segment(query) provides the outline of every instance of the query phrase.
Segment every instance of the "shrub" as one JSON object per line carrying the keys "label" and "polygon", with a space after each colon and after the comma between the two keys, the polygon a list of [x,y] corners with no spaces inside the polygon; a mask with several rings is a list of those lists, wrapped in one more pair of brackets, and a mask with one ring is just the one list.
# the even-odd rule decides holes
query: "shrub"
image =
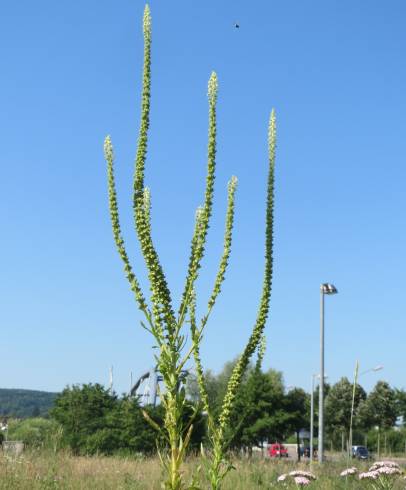
{"label": "shrub", "polygon": [[9,440],[22,440],[26,446],[30,448],[55,448],[55,444],[58,444],[58,440],[61,428],[61,426],[56,421],[38,417],[21,420],[10,420],[8,436]]}

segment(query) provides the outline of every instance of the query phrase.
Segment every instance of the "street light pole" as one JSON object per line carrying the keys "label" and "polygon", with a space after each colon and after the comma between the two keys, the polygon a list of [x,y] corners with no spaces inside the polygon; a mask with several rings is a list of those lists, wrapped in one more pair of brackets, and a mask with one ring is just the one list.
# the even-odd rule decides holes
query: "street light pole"
{"label": "street light pole", "polygon": [[335,286],[329,283],[325,283],[320,285],[320,358],[320,373],[319,396],[319,416],[318,439],[318,462],[323,464],[324,446],[324,342],[324,296],[327,294],[332,295],[338,292]]}
{"label": "street light pole", "polygon": [[324,441],[324,295],[323,284],[321,287],[320,310],[320,372],[319,395],[319,413],[318,436],[318,459],[319,463],[323,463]]}
{"label": "street light pole", "polygon": [[309,453],[310,463],[314,462],[313,461],[313,448],[314,428],[314,380],[316,375],[314,373],[312,376],[312,380],[311,401],[310,413],[311,412],[310,418],[311,416],[310,425],[310,455]]}
{"label": "street light pole", "polygon": [[[320,378],[320,374],[313,374],[312,377],[311,401],[310,414],[310,463],[312,463],[313,459],[314,446],[313,442],[314,438],[314,406],[315,378]],[[327,378],[326,374],[324,377]]]}

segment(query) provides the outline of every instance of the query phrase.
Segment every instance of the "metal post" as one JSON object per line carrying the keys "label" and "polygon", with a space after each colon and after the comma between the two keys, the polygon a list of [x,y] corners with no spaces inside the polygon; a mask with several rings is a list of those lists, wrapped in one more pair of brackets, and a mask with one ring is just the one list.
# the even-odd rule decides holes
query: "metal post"
{"label": "metal post", "polygon": [[109,390],[111,394],[113,391],[113,366],[111,366],[109,372]]}
{"label": "metal post", "polygon": [[324,442],[324,289],[322,284],[320,292],[321,296],[320,297],[320,372],[319,395],[319,416],[318,439],[318,462],[323,464]]}
{"label": "metal post", "polygon": [[348,452],[349,458],[352,457],[353,432],[353,421],[354,413],[355,399],[356,389],[358,381],[359,363],[360,362],[356,361],[353,386],[352,400],[351,409],[350,421],[349,436],[349,445]]}
{"label": "metal post", "polygon": [[311,397],[310,418],[310,455],[309,453],[310,463],[314,462],[313,461],[313,448],[314,428],[314,380],[315,376],[313,373],[312,378],[312,384]]}
{"label": "metal post", "polygon": [[150,385],[149,401],[150,405],[152,403],[154,407],[156,406],[157,402],[157,395],[158,381],[158,377],[157,368],[151,368],[149,377]]}

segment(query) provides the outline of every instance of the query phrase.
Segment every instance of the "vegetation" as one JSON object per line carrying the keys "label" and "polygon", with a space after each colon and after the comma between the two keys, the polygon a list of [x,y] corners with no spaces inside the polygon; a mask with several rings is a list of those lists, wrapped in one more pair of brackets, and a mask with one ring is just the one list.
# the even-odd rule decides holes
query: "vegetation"
{"label": "vegetation", "polygon": [[[155,451],[156,432],[146,420],[136,400],[118,396],[98,384],[67,387],[57,398],[49,419],[35,418],[9,421],[9,439],[25,441],[26,451],[16,459],[5,453],[0,459],[0,489],[42,489],[46,488],[87,489],[93,488],[110,489],[159,489],[163,476],[158,459],[151,456]],[[235,468],[221,484],[223,489],[270,488],[284,488],[277,478],[287,474],[285,482],[296,488],[295,477],[288,474],[293,471],[308,470],[308,460],[301,464],[294,461],[271,461],[258,451],[266,440],[296,442],[298,428],[307,427],[309,395],[299,389],[285,389],[281,372],[271,370],[264,372],[259,363],[254,367],[250,366],[243,380],[230,416],[230,424],[235,428],[226,435],[233,437],[227,456],[229,464]],[[197,456],[201,444],[210,448],[206,430],[207,418],[200,413],[198,394],[190,381],[184,416],[184,424],[195,414],[188,451],[183,467],[183,480],[193,482],[194,488],[212,488],[211,474],[200,470],[207,461]],[[359,419],[354,434],[354,444],[366,444],[368,448],[385,459],[394,455],[405,458],[406,428],[396,428],[382,425],[380,429],[364,429]],[[317,480],[310,480],[309,487],[317,489],[353,489],[372,488],[369,476],[360,482],[358,475],[349,475],[347,479],[338,475],[348,467],[345,454],[328,452],[329,463],[320,468],[313,467]],[[236,363],[231,361],[219,374],[206,373],[215,420],[219,417],[229,374]],[[391,403],[382,405],[383,420],[388,421],[389,406],[400,415],[403,391],[393,390],[384,383],[378,382],[374,390],[358,406],[376,398],[376,393],[391,390],[395,397],[387,396]],[[334,398],[348,383],[341,380],[329,390],[330,401],[337,399],[337,413],[347,412],[350,401],[347,396]],[[165,414],[162,406],[144,408],[150,418],[162,425]],[[397,474],[382,476],[382,485],[375,488],[400,488]],[[327,426],[329,437],[326,446],[340,451],[340,441],[335,441],[334,436],[337,425]],[[357,464],[359,473],[368,473],[368,464]],[[162,453],[168,441],[163,438],[158,441]],[[307,478],[301,474],[295,473],[296,478]]]}
{"label": "vegetation", "polygon": [[26,446],[31,449],[39,449],[46,448],[51,449],[55,452],[61,448],[61,439],[62,431],[60,425],[54,420],[37,417],[20,420],[16,419],[10,419],[8,426],[8,436],[9,440],[19,441],[23,441]]}
{"label": "vegetation", "polygon": [[[239,357],[217,376],[203,369],[200,352],[203,335],[225,279],[232,246],[237,178],[232,176],[228,184],[223,249],[214,281],[202,318],[197,317],[196,284],[205,252],[213,205],[216,168],[218,79],[214,71],[208,81],[208,139],[206,184],[201,206],[197,208],[190,247],[190,255],[180,305],[175,305],[163,266],[152,238],[151,193],[145,182],[151,95],[151,16],[146,5],[143,21],[144,42],[141,117],[136,153],[133,186],[133,210],[135,230],[147,271],[150,296],[145,294],[127,253],[120,225],[114,169],[114,154],[111,138],[107,136],[104,143],[104,153],[107,164],[109,205],[114,240],[137,305],[145,317],[141,325],[154,337],[157,366],[166,388],[160,393],[161,405],[141,407],[135,397],[120,396],[98,384],[75,385],[66,388],[59,394],[18,390],[0,390],[0,415],[15,417],[3,423],[0,437],[24,441],[27,450],[21,457],[5,446],[0,458],[0,489],[37,488],[134,488],[178,490],[269,488],[297,488],[303,486],[321,489],[359,488],[388,489],[401,488],[404,472],[399,463],[387,461],[350,467],[344,456],[345,446],[348,454],[352,443],[364,444],[379,455],[406,452],[406,391],[394,389],[381,380],[368,395],[358,383],[358,362],[353,383],[344,377],[332,386],[326,385],[326,432],[332,453],[341,444],[342,455],[316,468],[312,474],[300,460],[299,433],[309,422],[309,395],[299,387],[286,391],[281,373],[271,370],[264,372],[262,366],[265,344],[264,331],[268,316],[272,285],[276,122],[275,111],[271,112],[268,125],[268,171],[265,222],[265,256],[263,284],[257,312],[249,337]],[[297,443],[297,461],[271,461],[254,455],[263,454],[266,442],[293,440]],[[196,379],[187,381],[183,371],[194,359]],[[259,357],[254,367],[251,363],[255,352]],[[317,392],[315,402],[317,418]]]}
{"label": "vegetation", "polygon": [[[38,418],[9,422],[9,438],[23,439],[30,447],[35,438],[39,441],[46,430],[62,429],[61,446],[70,448],[74,454],[112,454],[118,452],[132,454],[140,452],[148,455],[155,450],[155,432],[146,420],[135,398],[120,397],[98,384],[67,387],[57,396],[49,420]],[[249,368],[243,380],[230,416],[230,423],[233,428],[228,434],[232,439],[229,448],[233,450],[242,450],[251,455],[255,446],[261,447],[264,442],[289,441],[296,442],[297,431],[309,426],[309,395],[297,387],[286,392],[281,372],[273,370],[264,371],[257,366]],[[371,423],[365,428],[361,408],[356,413],[355,422],[354,444],[366,444],[375,452],[379,433],[381,437],[381,452],[405,452],[405,431],[392,425],[379,430]],[[341,430],[345,422],[336,423],[341,413],[349,414],[351,399],[344,395],[337,399],[336,394],[348,383],[341,380],[330,388],[326,403],[329,408],[334,400],[336,411],[332,414],[327,410],[326,427],[329,448],[341,450]],[[189,450],[199,449],[201,443],[208,447],[206,436],[206,418],[201,414],[198,394],[192,377],[187,385],[185,423],[196,412]],[[204,375],[208,382],[211,403],[215,422],[219,417],[229,374],[236,362],[228,362],[217,376],[209,371]],[[143,408],[152,419],[161,422],[164,415],[162,406]],[[391,405],[396,415],[401,416],[401,406],[396,395]],[[367,403],[383,385],[379,381],[376,387],[362,403]],[[396,394],[404,391],[389,389]],[[360,394],[365,392],[359,386]],[[31,430],[36,436],[29,435]]]}
{"label": "vegetation", "polygon": [[[87,455],[100,454],[109,455],[116,453],[132,455],[136,454],[151,455],[156,449],[156,432],[146,420],[136,399],[127,397],[119,398],[113,393],[98,384],[68,387],[57,398],[51,415],[61,428],[61,445],[71,450],[74,455]],[[195,422],[191,437],[190,445],[191,449],[197,449],[203,439],[205,431],[203,417],[199,414],[195,418]],[[162,423],[164,416],[163,406],[154,407],[150,406],[144,409],[148,416],[158,423]],[[190,417],[195,410],[191,404],[186,404],[184,418]],[[161,445],[166,444],[163,439]]]}
{"label": "vegetation", "polygon": [[[0,456],[0,490],[40,490],[47,489],[80,490],[135,490],[161,490],[160,480],[162,475],[158,458],[145,459],[137,457],[110,457],[96,456],[91,458],[82,456],[73,457],[64,452],[53,454],[42,452],[27,453],[16,459]],[[232,463],[237,470],[230,473],[224,484],[224,490],[270,489],[287,488],[276,481],[280,475],[296,470],[308,470],[308,466],[284,461],[273,461],[257,459],[233,458]],[[347,479],[339,476],[344,467],[343,462],[325,464],[322,468],[315,468],[314,472],[317,478],[309,487],[318,490],[358,490],[372,488],[367,482],[351,477]],[[189,458],[184,466],[185,479],[191,479],[200,462],[198,458]],[[405,484],[399,481],[393,489],[403,489]],[[368,464],[359,464],[359,471],[366,471]],[[207,488],[208,482],[203,478],[202,483],[203,488]]]}
{"label": "vegetation", "polygon": [[[143,26],[144,38],[144,53],[141,119],[135,162],[133,189],[133,209],[135,229],[148,273],[150,288],[150,302],[146,299],[128,256],[122,235],[119,218],[114,171],[114,156],[112,143],[109,135],[105,140],[104,151],[108,169],[108,182],[110,213],[116,246],[124,265],[124,269],[139,308],[144,313],[146,324],[142,326],[154,337],[157,350],[156,360],[166,388],[160,399],[165,412],[161,425],[145,411],[144,416],[158,432],[160,440],[165,440],[164,446],[157,449],[166,474],[164,486],[168,489],[177,490],[185,487],[182,468],[192,433],[197,409],[186,422],[184,417],[187,407],[182,371],[192,354],[195,360],[200,397],[208,419],[208,439],[212,448],[209,465],[213,490],[220,488],[221,482],[231,467],[225,459],[225,452],[229,441],[226,435],[230,425],[230,418],[236,399],[237,394],[252,355],[258,349],[268,315],[272,276],[274,167],[276,143],[276,130],[275,113],[271,114],[269,125],[269,170],[266,213],[265,264],[263,287],[256,320],[246,346],[237,361],[229,379],[218,420],[214,422],[214,414],[210,405],[199,352],[204,330],[221,289],[225,276],[231,249],[234,214],[234,203],[237,180],[234,176],[229,181],[223,252],[205,313],[199,321],[196,316],[196,297],[195,286],[205,249],[208,229],[212,212],[216,163],[216,109],[218,90],[217,74],[213,72],[208,82],[209,120],[206,187],[202,206],[197,209],[187,274],[181,301],[176,313],[165,273],[152,239],[151,228],[151,193],[144,181],[148,139],[151,87],[151,19],[148,4],[144,12]],[[185,323],[189,323],[191,346],[187,342]]]}
{"label": "vegetation", "polygon": [[47,415],[51,407],[52,407],[57,394],[48,392],[20,389],[0,389],[0,416],[11,416],[19,418],[36,417],[40,416],[43,417]]}
{"label": "vegetation", "polygon": [[[22,440],[30,447],[67,447],[75,454],[86,454],[141,453],[148,455],[155,451],[155,432],[146,421],[136,400],[118,396],[98,384],[68,387],[57,395],[48,419],[37,417],[24,419],[14,418],[9,419],[9,439]],[[243,380],[229,419],[233,430],[229,432],[231,451],[243,449],[247,454],[252,454],[254,447],[261,447],[265,441],[283,441],[296,442],[298,429],[308,428],[310,395],[297,388],[291,389],[286,393],[282,373],[274,370],[263,371],[260,367],[249,366]],[[372,452],[385,454],[405,453],[406,431],[402,426],[404,410],[403,402],[405,394],[403,390],[395,389],[379,381],[368,397],[360,385],[356,388],[360,395],[356,407],[354,421],[354,444],[366,445]],[[330,387],[326,401],[326,419],[327,447],[336,450],[343,450],[347,440],[347,432],[342,438],[342,431],[348,431],[348,423],[351,406],[350,383],[344,378]],[[187,406],[184,423],[197,410],[190,445],[192,451],[199,448],[201,441],[207,447],[206,430],[206,420],[200,410],[200,396],[194,378],[189,376],[186,390]],[[223,370],[217,374],[207,371],[205,377],[215,420],[219,417],[228,379],[235,365],[234,361],[225,363]],[[152,418],[160,423],[163,418],[163,406],[144,408]],[[383,389],[386,394],[385,403],[381,406],[373,402]],[[374,415],[368,414],[367,407],[373,405]],[[379,419],[385,422],[378,425]]]}
{"label": "vegetation", "polygon": [[395,424],[397,417],[402,414],[397,412],[396,392],[391,388],[387,382],[379,381],[364,402],[359,406],[358,417],[360,425],[366,428],[378,427],[380,429],[389,429]]}
{"label": "vegetation", "polygon": [[[353,393],[353,386],[348,379],[344,377],[339,380],[336,384],[332,386],[326,399],[325,408],[326,427],[330,436],[337,442],[337,436],[341,438],[342,451],[349,437],[351,415],[353,394],[354,394],[354,405],[353,412],[357,413],[361,403],[365,401],[367,396],[365,390],[358,384],[355,385],[355,392]],[[355,422],[354,427],[356,428],[359,418],[355,418]]]}

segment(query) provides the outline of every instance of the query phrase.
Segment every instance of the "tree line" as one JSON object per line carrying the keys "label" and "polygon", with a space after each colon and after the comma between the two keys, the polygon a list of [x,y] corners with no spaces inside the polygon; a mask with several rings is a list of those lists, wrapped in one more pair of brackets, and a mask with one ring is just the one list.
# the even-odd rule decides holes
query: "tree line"
{"label": "tree line", "polygon": [[[157,441],[153,423],[160,425],[165,414],[161,405],[141,407],[136,397],[119,396],[99,384],[86,384],[67,387],[57,395],[47,421],[38,418],[10,425],[10,437],[27,440],[28,444],[37,446],[47,444],[60,447],[68,447],[75,454],[141,453],[147,455],[155,452],[156,444],[164,446],[165,441]],[[264,372],[258,365],[250,367],[245,376],[232,412],[229,432],[227,436],[229,450],[242,450],[251,453],[254,447],[263,447],[265,442],[299,442],[299,432],[310,427],[310,394],[299,388],[285,389],[282,372],[271,369]],[[394,430],[396,424],[401,427],[406,418],[406,391],[392,388],[386,381],[378,381],[368,396],[362,386],[357,385],[355,390],[353,443],[365,445],[378,452],[405,451],[406,429]],[[345,450],[347,444],[353,391],[353,384],[345,377],[332,386],[325,384],[325,425],[328,447]],[[193,429],[190,445],[190,451],[197,451],[206,440],[206,416],[200,405],[199,393],[196,381],[193,376],[189,376],[186,388],[187,408],[184,416],[186,421],[193,417]],[[205,377],[211,404],[214,408],[214,417],[218,416],[229,377],[235,362],[228,362],[220,373],[206,372]],[[314,393],[315,421],[315,436],[317,436],[318,394],[317,388]]]}
{"label": "tree line", "polygon": [[57,394],[55,393],[32,390],[16,389],[4,389],[0,389],[0,416],[12,415],[18,418],[37,417],[39,416],[44,417],[52,406]]}

